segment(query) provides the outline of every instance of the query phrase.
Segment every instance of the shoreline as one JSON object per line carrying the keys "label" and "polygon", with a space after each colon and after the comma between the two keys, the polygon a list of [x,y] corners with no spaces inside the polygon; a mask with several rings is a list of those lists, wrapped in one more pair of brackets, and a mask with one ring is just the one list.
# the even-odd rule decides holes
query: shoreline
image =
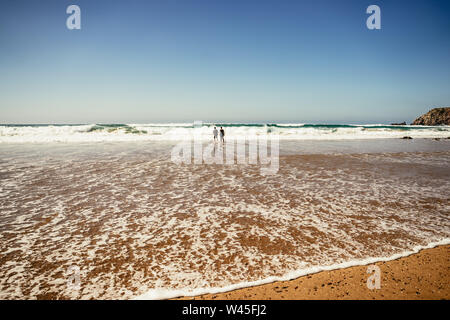
{"label": "shoreline", "polygon": [[[304,275],[291,280],[270,282],[270,283],[237,289],[220,293],[179,297],[174,299],[185,300],[260,300],[343,299],[369,300],[376,299],[450,299],[450,245],[446,244],[430,248],[423,249],[418,252],[392,260],[376,262],[372,264],[347,267]],[[368,289],[366,280],[374,274],[367,273],[369,265],[377,265],[380,269],[380,289]]]}

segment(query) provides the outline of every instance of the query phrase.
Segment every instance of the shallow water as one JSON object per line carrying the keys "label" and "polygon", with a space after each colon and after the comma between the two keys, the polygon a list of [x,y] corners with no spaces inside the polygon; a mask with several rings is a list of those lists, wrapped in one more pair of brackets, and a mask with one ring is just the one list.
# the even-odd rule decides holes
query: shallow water
{"label": "shallow water", "polygon": [[[259,165],[242,164],[224,165],[178,165],[170,162],[170,151],[174,142],[0,144],[0,298],[132,298],[155,289],[179,290],[186,294],[195,289],[205,290],[258,281],[320,266],[329,266],[371,258],[385,258],[450,238],[450,140],[415,139],[411,140],[382,139],[378,140],[320,141],[281,141],[279,170],[275,175],[261,176]],[[67,287],[68,268],[74,265],[80,268],[80,290]]]}

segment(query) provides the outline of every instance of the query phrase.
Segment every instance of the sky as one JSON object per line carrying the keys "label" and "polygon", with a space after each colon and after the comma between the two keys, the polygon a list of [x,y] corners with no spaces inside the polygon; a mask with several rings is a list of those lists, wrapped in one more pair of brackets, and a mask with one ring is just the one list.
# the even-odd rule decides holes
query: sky
{"label": "sky", "polygon": [[[450,106],[450,1],[420,0],[358,1],[354,0],[276,1],[255,0],[159,1],[104,1],[64,0],[42,1],[2,0],[0,4],[0,123],[139,123],[209,121],[233,122],[360,123],[410,122],[433,107]],[[374,3],[381,8],[381,30],[369,30],[366,26],[366,8]],[[66,8],[73,3],[81,8],[81,30],[68,30]]]}

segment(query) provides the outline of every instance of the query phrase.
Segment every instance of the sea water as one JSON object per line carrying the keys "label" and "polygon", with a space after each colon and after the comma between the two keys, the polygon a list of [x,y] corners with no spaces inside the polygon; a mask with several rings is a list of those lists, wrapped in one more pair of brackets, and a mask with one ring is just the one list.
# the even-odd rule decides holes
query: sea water
{"label": "sea water", "polygon": [[[0,298],[81,298],[160,298],[218,292],[284,279],[289,279],[309,273],[397,258],[428,247],[450,243],[450,143],[448,127],[402,127],[375,125],[366,126],[248,125],[230,125],[225,127],[226,137],[247,135],[249,131],[281,135],[279,169],[275,175],[261,176],[259,164],[174,164],[169,154],[185,130],[196,130],[191,124],[156,125],[2,126],[0,130]],[[79,288],[68,285],[74,266],[79,270]],[[212,123],[202,126],[205,145],[209,143]],[[411,140],[399,139],[407,135],[415,138]]]}

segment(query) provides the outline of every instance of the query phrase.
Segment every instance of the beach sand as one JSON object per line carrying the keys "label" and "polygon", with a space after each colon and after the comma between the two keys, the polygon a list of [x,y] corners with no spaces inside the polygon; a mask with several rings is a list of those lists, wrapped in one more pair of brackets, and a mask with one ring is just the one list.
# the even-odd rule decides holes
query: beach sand
{"label": "beach sand", "polygon": [[366,280],[372,275],[367,272],[368,266],[358,266],[329,271],[325,271],[300,277],[290,281],[281,281],[253,287],[245,288],[218,294],[210,294],[193,297],[183,297],[179,299],[212,300],[237,300],[241,299],[250,300],[317,299],[444,299],[450,299],[450,245],[423,250],[418,253],[399,259],[386,262],[379,262],[375,264],[380,268],[381,278],[380,289],[368,289]]}
{"label": "beach sand", "polygon": [[[227,287],[260,279],[275,278],[296,270],[340,264],[369,257],[390,256],[432,243],[443,243],[450,238],[450,151],[383,153],[389,141],[381,140],[379,153],[297,154],[299,146],[285,146],[291,154],[281,155],[277,174],[262,176],[260,165],[178,165],[170,161],[170,144],[107,144],[100,149],[99,144],[0,145],[0,182],[2,210],[0,217],[0,299],[131,299],[139,297],[163,298],[187,295],[192,290]],[[293,281],[226,293],[219,298],[285,299],[290,298],[371,298],[365,284],[367,267],[323,273]],[[386,266],[382,265],[382,288],[373,294],[381,298],[389,297],[391,289],[402,298],[404,294],[439,297],[449,297],[442,292],[447,286],[448,260],[443,260],[442,268],[436,269],[440,259],[448,257],[448,250],[420,261],[420,272],[426,272],[426,262],[430,261],[431,272],[440,283],[425,284],[427,278],[416,270],[416,264],[400,265],[399,274]],[[337,150],[347,150],[348,144],[330,144]],[[76,278],[79,267],[79,286],[72,285]],[[424,279],[415,286],[413,282],[416,276]],[[330,150],[327,141],[322,150]]]}

